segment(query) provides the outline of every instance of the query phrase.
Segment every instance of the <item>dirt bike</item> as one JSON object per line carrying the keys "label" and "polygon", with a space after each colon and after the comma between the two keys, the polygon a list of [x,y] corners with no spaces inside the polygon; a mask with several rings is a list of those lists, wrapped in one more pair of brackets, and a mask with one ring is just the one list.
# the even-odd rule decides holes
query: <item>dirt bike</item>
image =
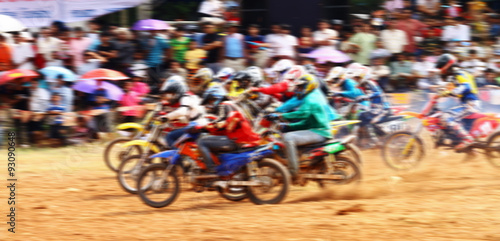
{"label": "dirt bike", "polygon": [[[360,126],[355,126],[346,132],[348,132],[358,136],[356,145],[362,149],[368,149],[381,146],[387,136],[398,131],[408,130],[409,126],[406,122],[413,117],[407,116],[396,115],[409,107],[407,106],[390,106],[391,115],[382,117],[379,121],[371,124],[373,128],[374,136],[373,138],[366,127],[364,130],[359,131]],[[338,111],[341,116],[346,120],[357,120],[359,115],[362,111],[360,102],[352,99],[337,96],[332,98],[333,102],[332,104]],[[377,140],[376,143],[372,143],[374,138]]]}
{"label": "dirt bike", "polygon": [[[351,135],[342,139],[333,139],[320,143],[297,147],[299,158],[299,172],[294,183],[303,186],[305,186],[309,180],[317,182],[321,188],[329,184],[347,184],[362,180],[362,157],[360,151],[353,143],[357,137]],[[271,142],[278,143],[273,158],[278,160],[283,163],[287,163],[283,138],[283,134],[279,129],[279,121],[263,118],[260,125],[267,128],[262,134],[263,138]],[[359,123],[359,121],[339,121],[330,123],[334,134],[340,127]]]}
{"label": "dirt bike", "polygon": [[[435,95],[431,99],[421,113],[411,112],[403,112],[399,114],[419,118],[421,122],[414,132],[404,131],[396,132],[387,137],[382,149],[382,155],[384,160],[388,166],[396,170],[408,170],[414,168],[421,162],[425,155],[424,143],[422,139],[419,135],[424,128],[431,133],[432,139],[436,148],[443,146],[447,147],[451,149],[458,144],[460,139],[443,125],[440,118],[445,113],[436,106],[439,96]],[[490,163],[494,166],[500,168],[500,114],[481,114],[477,113],[463,119],[464,126],[475,139],[474,143],[469,147],[461,152],[469,154],[476,152],[484,154]]]}
{"label": "dirt bike", "polygon": [[113,140],[109,143],[107,145],[104,152],[104,159],[105,163],[110,170],[117,172],[121,162],[130,156],[141,155],[143,151],[140,145],[130,145],[124,146],[124,144],[129,142],[135,140],[145,139],[144,136],[151,132],[151,125],[154,117],[158,115],[162,108],[162,103],[156,103],[153,110],[149,111],[140,123],[125,123],[119,124],[116,128],[122,136]]}
{"label": "dirt bike", "polygon": [[[243,192],[254,204],[275,204],[281,202],[286,196],[289,190],[290,182],[290,175],[286,167],[277,161],[266,157],[273,154],[274,143],[256,147],[241,149],[234,152],[224,153],[214,156],[214,161],[217,165],[216,174],[204,174],[203,170],[207,168],[197,152],[195,141],[198,134],[185,134],[174,144],[178,149],[155,154],[150,158],[165,158],[168,162],[153,164],[144,169],[139,175],[137,183],[137,188],[139,196],[143,202],[152,207],[159,208],[167,206],[173,203],[180,193],[180,184],[176,166],[186,169],[183,162],[188,160],[188,177],[196,192],[202,192],[206,190],[216,190],[220,193],[234,193],[237,189],[236,196],[241,197]],[[157,197],[166,193],[166,197]]]}

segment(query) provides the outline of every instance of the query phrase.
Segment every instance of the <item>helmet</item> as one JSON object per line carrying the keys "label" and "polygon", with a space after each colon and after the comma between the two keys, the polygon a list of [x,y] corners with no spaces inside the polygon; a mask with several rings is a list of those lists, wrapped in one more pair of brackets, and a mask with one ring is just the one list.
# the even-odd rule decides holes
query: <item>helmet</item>
{"label": "helmet", "polygon": [[369,80],[373,77],[372,74],[372,69],[370,67],[364,66],[364,67],[359,69],[358,72],[359,77],[361,78],[361,82],[364,82]]}
{"label": "helmet", "polygon": [[213,79],[214,74],[212,70],[209,68],[201,68],[203,69],[199,69],[193,77],[193,78],[195,82],[194,84],[204,86],[209,84]]}
{"label": "helmet", "polygon": [[250,74],[246,71],[239,71],[234,75],[233,80],[237,81],[239,85],[239,88],[247,89],[249,87],[253,86],[253,80]]}
{"label": "helmet", "polygon": [[278,61],[272,66],[271,70],[274,72],[284,73],[286,71],[290,69],[294,65],[293,61],[292,61],[288,59],[283,59]]}
{"label": "helmet", "polygon": [[289,80],[293,81],[308,73],[307,72],[306,70],[303,66],[297,65],[293,65],[284,75],[284,80]]}
{"label": "helmet", "polygon": [[332,67],[324,81],[331,82],[338,84],[342,84],[341,82],[346,79],[345,76],[346,70],[348,69],[338,66],[333,68]]}
{"label": "helmet", "polygon": [[226,67],[224,68],[219,71],[218,72],[215,77],[216,78],[222,78],[227,79],[231,77],[235,72],[234,68]]}
{"label": "helmet", "polygon": [[313,75],[309,74],[305,74],[300,77],[293,82],[295,87],[295,91],[298,98],[298,99],[302,99],[307,95],[316,89],[319,85],[318,81],[317,80]]}
{"label": "helmet", "polygon": [[251,66],[246,69],[247,72],[251,77],[254,84],[252,85],[256,86],[260,85],[260,84],[264,79],[262,69],[256,66]]}
{"label": "helmet", "polygon": [[[214,112],[219,104],[226,99],[227,92],[226,91],[222,86],[218,85],[218,86],[211,87],[205,91],[201,105],[205,105],[207,109],[211,109],[213,113]],[[210,103],[211,101],[215,101],[214,103]]]}
{"label": "helmet", "polygon": [[441,70],[442,73],[444,73],[457,62],[457,61],[456,57],[451,54],[444,54],[440,56],[439,57],[436,62],[436,66],[435,67]]}
{"label": "helmet", "polygon": [[172,94],[172,97],[168,101],[172,104],[178,103],[181,97],[186,93],[187,89],[187,88],[184,82],[184,78],[175,75],[166,80],[160,91],[161,94]]}
{"label": "helmet", "polygon": [[318,76],[319,73],[318,72],[316,68],[313,64],[307,64],[305,65],[304,66],[304,67],[307,73],[308,73],[314,76]]}

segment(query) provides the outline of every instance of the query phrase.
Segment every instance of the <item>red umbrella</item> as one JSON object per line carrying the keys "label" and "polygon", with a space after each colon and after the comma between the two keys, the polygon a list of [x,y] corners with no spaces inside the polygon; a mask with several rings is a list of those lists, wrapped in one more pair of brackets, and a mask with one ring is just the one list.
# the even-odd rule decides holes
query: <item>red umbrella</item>
{"label": "red umbrella", "polygon": [[104,80],[122,80],[129,79],[129,77],[120,72],[113,70],[100,68],[88,72],[81,76],[80,75],[80,79],[85,79]]}
{"label": "red umbrella", "polygon": [[0,85],[5,84],[5,83],[18,78],[29,77],[38,77],[39,75],[38,73],[32,70],[20,69],[15,69],[4,72],[0,77]]}

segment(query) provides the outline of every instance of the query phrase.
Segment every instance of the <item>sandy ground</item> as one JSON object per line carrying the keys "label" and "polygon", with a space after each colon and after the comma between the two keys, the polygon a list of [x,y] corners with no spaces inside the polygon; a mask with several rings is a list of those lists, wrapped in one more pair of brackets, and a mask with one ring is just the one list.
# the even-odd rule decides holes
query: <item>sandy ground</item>
{"label": "sandy ground", "polygon": [[[452,154],[448,151],[430,151],[425,161],[416,171],[409,173],[397,173],[385,167],[376,151],[364,152],[365,161],[364,170],[365,178],[362,184],[355,186],[340,186],[334,189],[321,190],[314,184],[304,187],[294,187],[285,201],[278,205],[257,206],[245,200],[237,203],[224,200],[214,192],[197,193],[185,191],[173,205],[160,209],[151,208],[142,203],[138,197],[122,191],[117,182],[114,173],[108,170],[102,160],[102,146],[95,145],[87,147],[74,147],[19,151],[17,222],[16,235],[6,232],[6,190],[2,189],[0,198],[2,219],[1,223],[0,240],[195,240],[433,240],[500,240],[500,170],[492,167],[482,158],[463,162],[462,155]],[[6,168],[2,167],[0,172],[2,183],[6,180]]]}

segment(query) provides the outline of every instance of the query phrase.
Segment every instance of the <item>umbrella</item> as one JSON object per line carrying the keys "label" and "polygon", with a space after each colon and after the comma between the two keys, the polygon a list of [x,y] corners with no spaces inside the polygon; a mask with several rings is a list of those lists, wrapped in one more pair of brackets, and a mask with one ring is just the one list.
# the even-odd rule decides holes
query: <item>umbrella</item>
{"label": "umbrella", "polygon": [[81,76],[80,75],[80,79],[90,79],[109,80],[122,80],[129,79],[129,77],[120,72],[114,70],[108,69],[99,68],[88,72]]}
{"label": "umbrella", "polygon": [[10,16],[6,15],[0,15],[0,32],[16,32],[25,30],[27,28],[20,21]]}
{"label": "umbrella", "polygon": [[119,87],[113,84],[107,82],[101,81],[101,85],[97,87],[97,81],[95,80],[84,80],[76,83],[73,87],[74,90],[80,91],[86,93],[92,93],[100,87],[101,88],[105,89],[107,92],[107,98],[112,100],[119,101],[124,93]]}
{"label": "umbrella", "polygon": [[60,74],[61,75],[62,75],[64,80],[67,81],[74,81],[78,78],[77,77],[72,71],[66,68],[54,66],[50,66],[52,67],[45,67],[39,71],[45,75],[48,82],[52,82],[56,80]]}
{"label": "umbrella", "polygon": [[28,77],[38,77],[39,75],[38,73],[32,70],[20,69],[14,69],[4,72],[0,77],[0,85],[12,80],[19,78]]}
{"label": "umbrella", "polygon": [[344,53],[340,51],[336,50],[332,47],[321,47],[317,49],[308,54],[307,57],[310,58],[316,59],[318,63],[322,64],[323,63],[329,62],[338,63],[342,63],[346,62],[350,60],[350,57]]}
{"label": "umbrella", "polygon": [[132,30],[146,31],[149,30],[165,30],[170,28],[170,26],[166,23],[164,21],[153,19],[147,19],[143,20],[140,20],[133,25]]}

